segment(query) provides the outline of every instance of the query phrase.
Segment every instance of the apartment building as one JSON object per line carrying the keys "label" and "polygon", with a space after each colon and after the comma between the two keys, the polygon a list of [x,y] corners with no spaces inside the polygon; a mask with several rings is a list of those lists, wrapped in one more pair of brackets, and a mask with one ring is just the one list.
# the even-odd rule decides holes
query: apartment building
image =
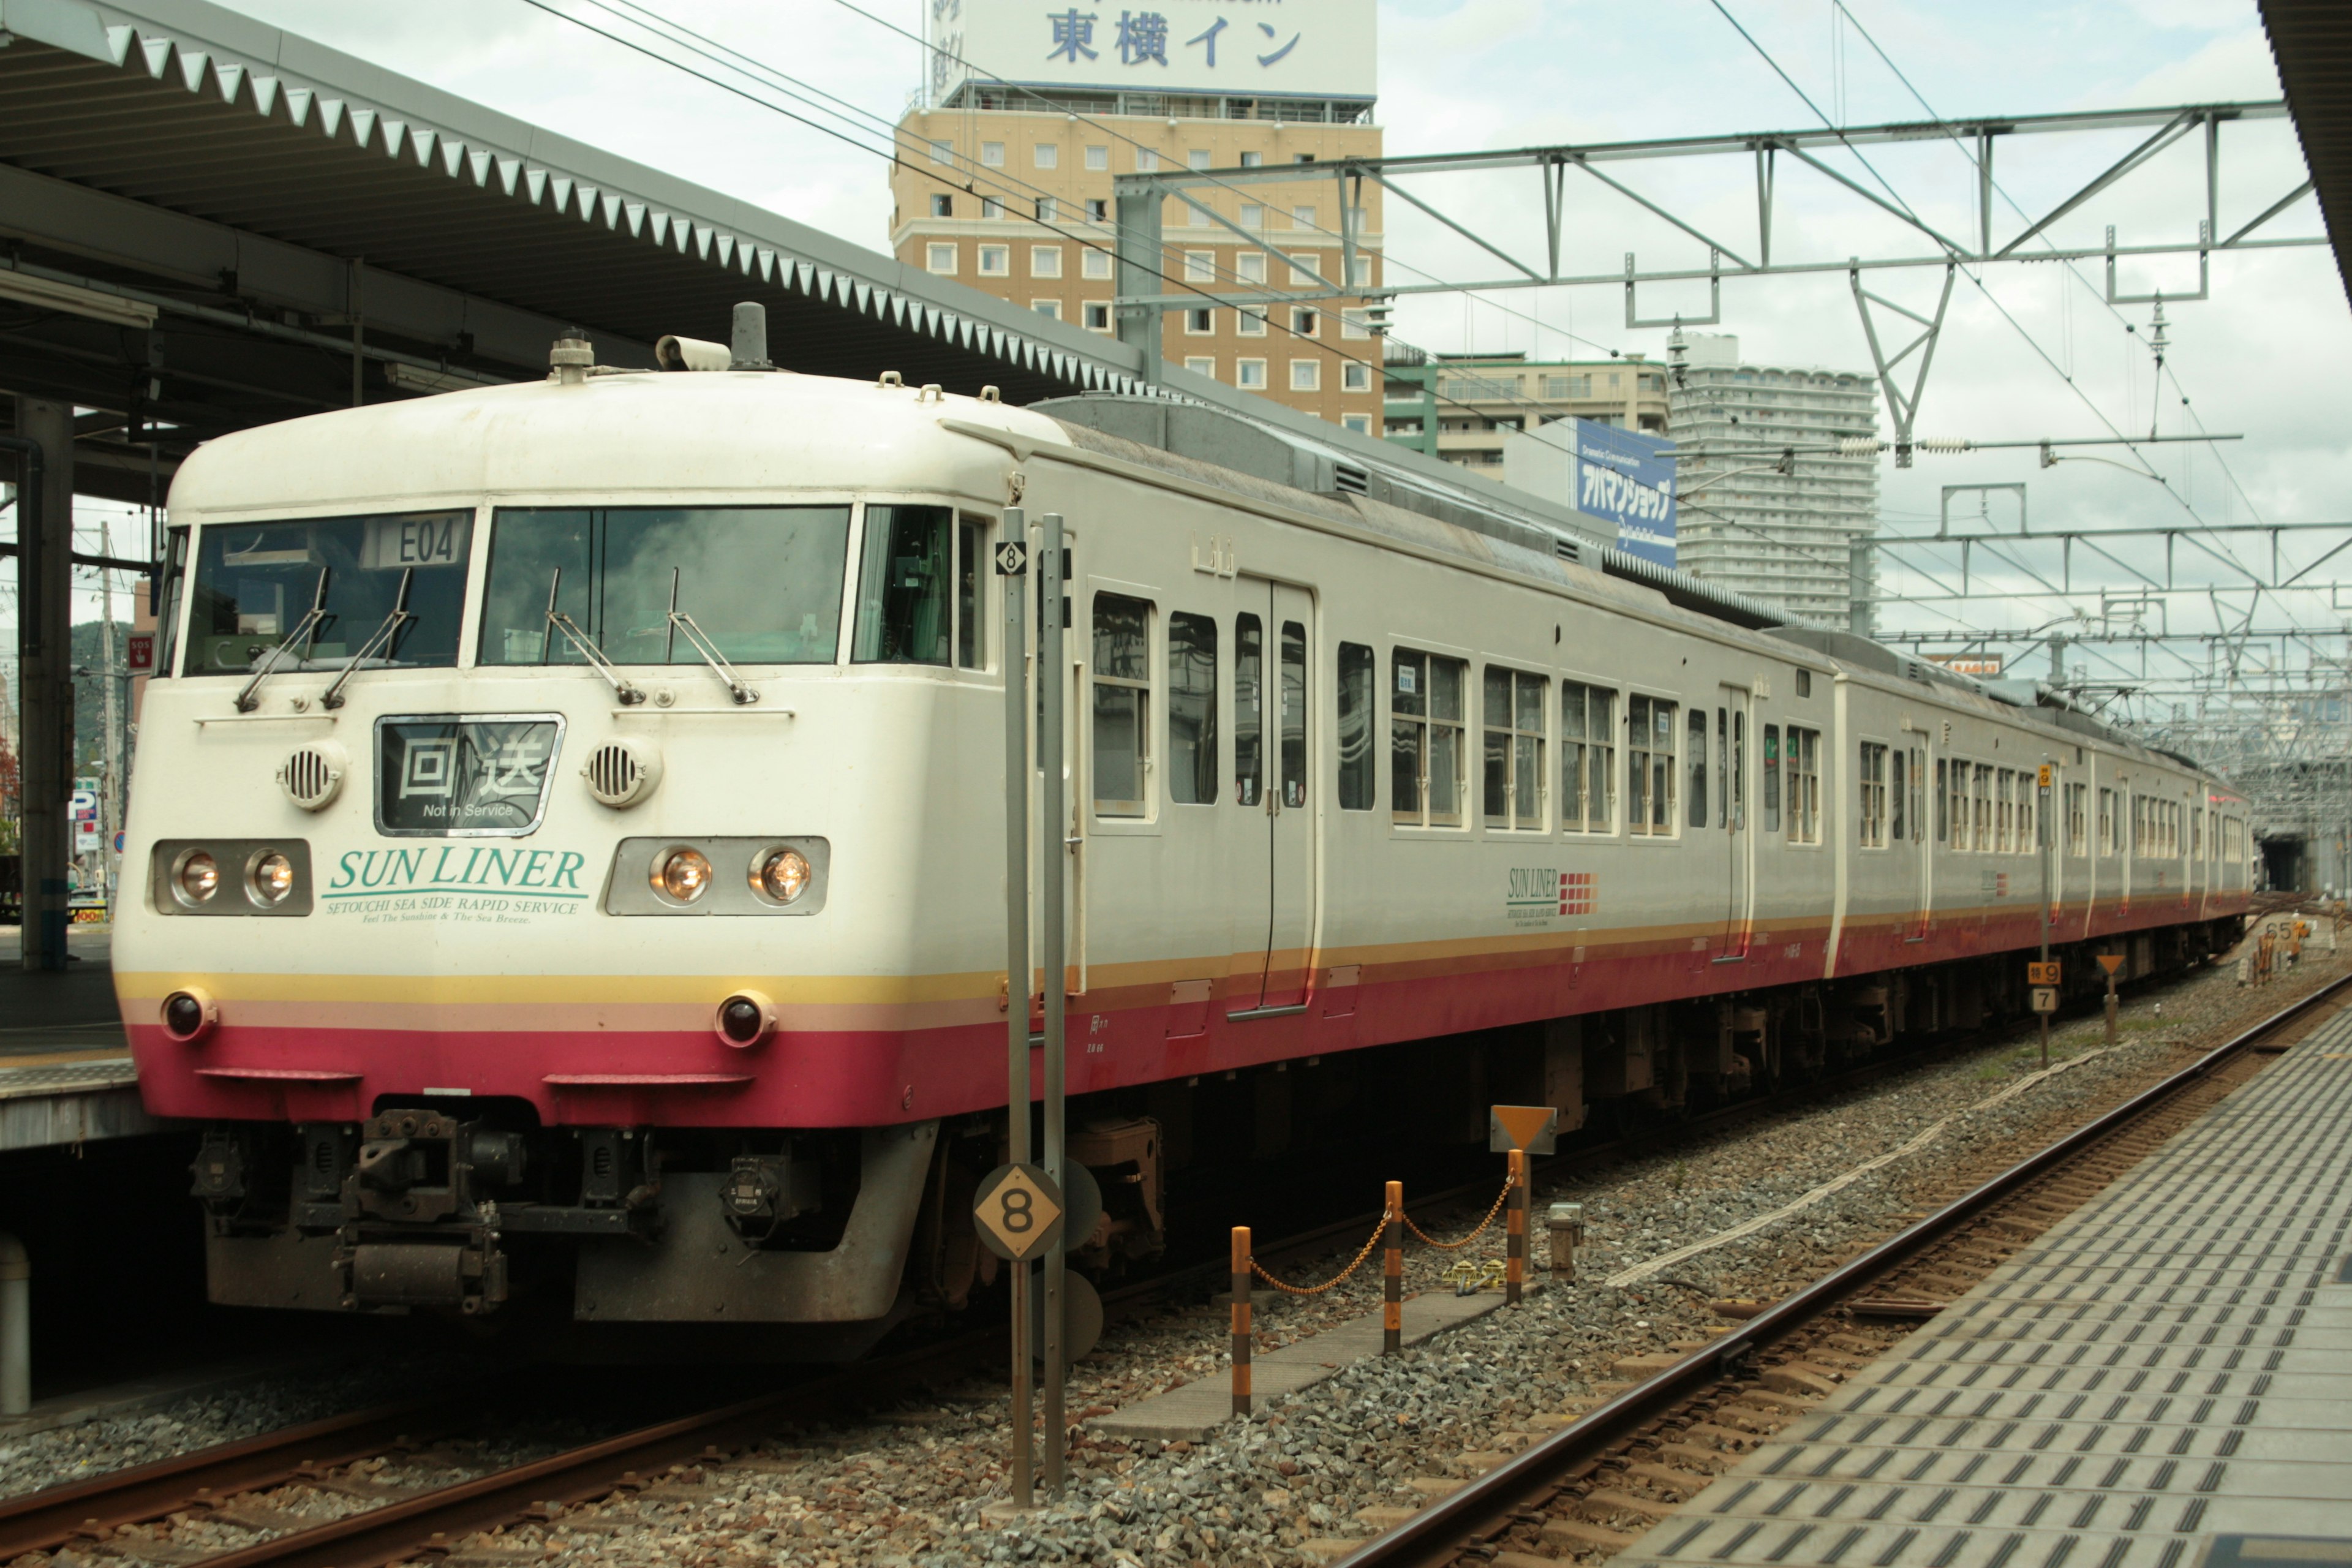
{"label": "apartment building", "polygon": [[[1680,566],[1697,577],[1774,605],[1797,617],[1867,635],[1870,629],[1871,539],[1876,532],[1877,458],[1840,456],[1833,449],[1840,437],[1876,436],[1877,383],[1866,373],[1767,364],[1743,360],[1736,335],[1689,334],[1684,374],[1670,394],[1670,424],[1676,442]],[[1775,461],[1792,447],[1789,473]]]}
{"label": "apartment building", "polygon": [[1501,470],[1506,437],[1571,416],[1630,430],[1663,434],[1668,426],[1669,400],[1664,369],[1637,353],[1603,361],[1534,362],[1523,353],[1423,354],[1421,351],[1391,344],[1385,368],[1384,434],[1390,440],[1472,469]]}
{"label": "apartment building", "polygon": [[1165,315],[1162,351],[1165,361],[1369,435],[1380,426],[1380,347],[1355,298],[1234,308],[1217,299],[1314,287],[1314,279],[1375,289],[1381,280],[1378,187],[1366,186],[1354,225],[1355,277],[1342,279],[1341,205],[1351,193],[1314,167],[1348,155],[1378,156],[1382,137],[1367,104],[969,89],[958,105],[908,113],[898,129],[903,161],[892,166],[892,248],[899,261],[1106,334],[1113,332],[1115,177],[1156,170],[1298,167],[1299,179],[1193,190],[1193,198],[1252,237],[1250,241],[1181,200],[1168,200],[1163,215],[1163,292],[1198,291],[1203,303]]}

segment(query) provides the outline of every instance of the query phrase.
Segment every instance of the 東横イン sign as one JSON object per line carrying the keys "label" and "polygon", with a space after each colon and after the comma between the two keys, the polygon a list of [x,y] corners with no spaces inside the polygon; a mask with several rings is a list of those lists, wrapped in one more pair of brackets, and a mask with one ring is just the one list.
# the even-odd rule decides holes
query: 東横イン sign
{"label": "\u6771\u6a2a\u30a4\u30f3 sign", "polygon": [[1042,1255],[1060,1234],[1065,1212],[1059,1190],[1041,1168],[1026,1163],[1002,1165],[984,1178],[976,1191],[973,1213],[977,1233],[989,1249],[1008,1261],[1024,1261]]}

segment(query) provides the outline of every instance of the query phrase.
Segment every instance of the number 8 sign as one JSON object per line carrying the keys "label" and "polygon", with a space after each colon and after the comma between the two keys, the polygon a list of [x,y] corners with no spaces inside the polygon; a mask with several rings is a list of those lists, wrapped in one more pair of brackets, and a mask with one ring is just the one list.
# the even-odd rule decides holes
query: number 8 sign
{"label": "number 8 sign", "polygon": [[1031,1164],[1006,1164],[991,1173],[977,1188],[973,1211],[977,1233],[992,1252],[1009,1261],[1022,1261],[1042,1255],[1060,1235],[1066,1210],[1058,1189],[1041,1168]]}

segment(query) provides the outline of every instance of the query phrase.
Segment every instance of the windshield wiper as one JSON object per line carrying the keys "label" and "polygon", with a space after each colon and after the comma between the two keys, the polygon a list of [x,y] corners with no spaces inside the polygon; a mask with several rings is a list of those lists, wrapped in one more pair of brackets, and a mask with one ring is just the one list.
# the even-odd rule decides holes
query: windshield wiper
{"label": "windshield wiper", "polygon": [[691,645],[727,686],[734,702],[739,705],[749,705],[760,701],[760,694],[740,679],[711,641],[691,616],[677,608],[680,572],[674,566],[667,623],[673,636],[682,629]]}
{"label": "windshield wiper", "polygon": [[552,571],[545,620],[547,630],[543,631],[541,664],[550,663],[551,632],[561,631],[573,648],[613,687],[620,702],[626,707],[641,704],[645,700],[644,692],[619,674],[616,668],[582,631],[569,615],[557,609],[561,567]]}
{"label": "windshield wiper", "polygon": [[349,661],[320,699],[321,706],[330,710],[339,709],[345,700],[341,694],[342,688],[362,663],[381,647],[385,648],[387,660],[390,656],[390,645],[402,625],[416,618],[406,609],[415,567],[404,568],[396,592],[395,604],[385,618]]}
{"label": "windshield wiper", "polygon": [[265,680],[283,661],[288,649],[300,644],[304,649],[303,661],[307,663],[310,642],[325,615],[325,603],[330,579],[330,569],[322,564],[315,585],[311,606],[294,630],[269,651],[234,701],[238,712],[250,712],[259,704],[257,690]]}

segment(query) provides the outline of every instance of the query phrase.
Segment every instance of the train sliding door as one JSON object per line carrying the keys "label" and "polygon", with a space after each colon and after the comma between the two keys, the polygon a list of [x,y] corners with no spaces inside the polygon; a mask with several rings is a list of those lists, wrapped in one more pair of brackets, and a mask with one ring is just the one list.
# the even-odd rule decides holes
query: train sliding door
{"label": "train sliding door", "polygon": [[1244,914],[1235,921],[1237,938],[1255,932],[1261,940],[1237,948],[1228,1005],[1233,1015],[1299,1007],[1305,1003],[1312,953],[1316,889],[1313,793],[1311,785],[1312,723],[1324,679],[1314,664],[1313,601],[1306,590],[1244,576],[1238,582],[1234,677],[1236,803],[1263,813],[1264,855],[1249,850],[1235,895],[1238,909],[1264,911],[1262,921]]}
{"label": "train sliding door", "polygon": [[1720,689],[1717,711],[1717,783],[1727,863],[1727,909],[1723,942],[1718,956],[1723,960],[1741,960],[1748,956],[1753,927],[1753,837],[1749,831],[1747,759],[1751,694],[1747,688],[1726,685]]}

